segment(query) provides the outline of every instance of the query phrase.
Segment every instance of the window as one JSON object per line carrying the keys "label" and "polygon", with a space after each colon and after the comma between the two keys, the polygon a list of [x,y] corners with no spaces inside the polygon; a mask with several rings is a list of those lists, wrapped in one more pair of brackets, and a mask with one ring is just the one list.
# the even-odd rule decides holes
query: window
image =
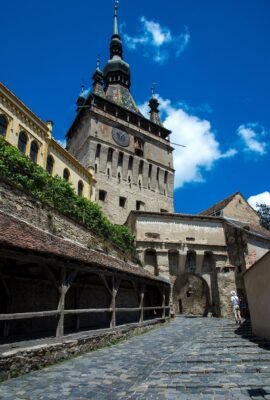
{"label": "window", "polygon": [[139,211],[143,211],[144,210],[144,206],[145,204],[141,201],[136,201],[136,210]]}
{"label": "window", "polygon": [[139,175],[142,175],[143,173],[143,169],[144,163],[141,159],[139,166]]}
{"label": "window", "polygon": [[117,177],[118,175],[118,183],[121,183],[121,175],[119,171]]}
{"label": "window", "polygon": [[107,162],[112,162],[113,153],[113,149],[111,148],[108,149]]}
{"label": "window", "polygon": [[99,200],[103,202],[105,202],[106,197],[107,193],[107,192],[103,190],[99,190]]}
{"label": "window", "polygon": [[107,168],[107,177],[110,178],[110,168]]}
{"label": "window", "polygon": [[0,115],[0,135],[4,137],[6,136],[6,134],[8,123],[6,118],[2,115]]}
{"label": "window", "polygon": [[46,167],[46,171],[51,175],[53,174],[54,160],[52,156],[50,155],[48,155],[47,160]]}
{"label": "window", "polygon": [[144,143],[139,139],[137,138],[135,138],[134,143],[135,150],[135,154],[139,156],[143,156]]}
{"label": "window", "polygon": [[142,185],[141,184],[141,180],[138,181],[139,190],[141,190]]}
{"label": "window", "polygon": [[121,152],[119,152],[118,161],[118,166],[122,167],[123,163],[123,153]]}
{"label": "window", "polygon": [[99,158],[100,156],[101,145],[99,144],[97,144],[96,150],[95,159]]}
{"label": "window", "polygon": [[129,158],[128,169],[131,170],[132,170],[133,166],[133,158],[131,155]]}
{"label": "window", "polygon": [[148,177],[150,179],[151,179],[152,171],[152,164],[149,164]]}
{"label": "window", "polygon": [[27,136],[22,130],[19,135],[18,144],[18,148],[24,155],[26,151],[27,141],[28,141]]}
{"label": "window", "polygon": [[38,154],[38,143],[37,145],[36,141],[32,141],[31,143],[30,152],[30,159],[34,162],[36,163],[37,162]]}
{"label": "window", "polygon": [[94,167],[95,175],[98,171],[98,166],[99,165],[95,164],[95,169]]}
{"label": "window", "polygon": [[167,185],[168,177],[168,171],[165,171],[164,178],[164,184]]}
{"label": "window", "polygon": [[156,180],[159,181],[159,177],[160,169],[158,166],[156,176]]}
{"label": "window", "polygon": [[68,169],[66,167],[63,172],[63,178],[67,181],[69,181],[70,173]]}
{"label": "window", "polygon": [[124,197],[119,197],[119,207],[124,208],[125,208],[126,202],[126,198]]}
{"label": "window", "polygon": [[82,181],[80,180],[79,179],[78,186],[78,196],[83,196],[83,192],[84,186]]}

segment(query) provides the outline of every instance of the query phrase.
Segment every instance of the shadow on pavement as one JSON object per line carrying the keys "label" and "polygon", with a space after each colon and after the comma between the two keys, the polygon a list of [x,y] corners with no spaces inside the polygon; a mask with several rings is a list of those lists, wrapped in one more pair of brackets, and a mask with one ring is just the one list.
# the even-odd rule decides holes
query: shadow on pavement
{"label": "shadow on pavement", "polygon": [[252,332],[251,323],[249,319],[246,319],[240,326],[236,328],[235,333],[245,339],[257,344],[262,349],[270,351],[270,341],[267,339],[261,337],[255,336]]}

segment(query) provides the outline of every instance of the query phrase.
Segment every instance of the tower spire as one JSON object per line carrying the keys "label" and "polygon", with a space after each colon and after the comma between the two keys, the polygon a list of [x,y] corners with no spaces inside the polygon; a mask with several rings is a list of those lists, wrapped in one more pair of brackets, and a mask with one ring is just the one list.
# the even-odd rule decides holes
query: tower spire
{"label": "tower spire", "polygon": [[118,56],[118,57],[122,58],[122,44],[121,39],[119,34],[118,23],[118,5],[119,1],[118,0],[114,0],[114,20],[113,33],[111,38],[110,47],[110,59],[113,59],[114,56]]}
{"label": "tower spire", "polygon": [[117,0],[115,0],[114,3],[114,23],[113,32],[113,36],[119,36],[118,25],[118,5],[119,1]]}

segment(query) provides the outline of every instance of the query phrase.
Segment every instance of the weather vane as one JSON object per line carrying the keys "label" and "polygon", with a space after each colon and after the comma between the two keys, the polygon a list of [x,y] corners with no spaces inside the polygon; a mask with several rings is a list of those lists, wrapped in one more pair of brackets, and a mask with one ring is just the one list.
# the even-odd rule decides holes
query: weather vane
{"label": "weather vane", "polygon": [[115,16],[117,16],[118,6],[119,0],[115,0],[114,5]]}
{"label": "weather vane", "polygon": [[84,83],[84,79],[82,79],[81,88],[81,93],[83,93],[85,89]]}
{"label": "weather vane", "polygon": [[157,82],[153,82],[151,88],[151,96],[154,97],[154,93],[156,85],[159,84]]}
{"label": "weather vane", "polygon": [[96,68],[99,69],[100,63],[100,53],[98,53],[96,61]]}

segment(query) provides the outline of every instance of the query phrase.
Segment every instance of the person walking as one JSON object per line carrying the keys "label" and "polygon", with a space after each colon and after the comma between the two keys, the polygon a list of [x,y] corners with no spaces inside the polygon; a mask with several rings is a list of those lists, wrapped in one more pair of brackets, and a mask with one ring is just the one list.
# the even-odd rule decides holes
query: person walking
{"label": "person walking", "polygon": [[231,294],[231,303],[233,308],[233,312],[236,323],[237,324],[241,325],[241,319],[240,306],[240,302],[238,297],[235,291],[232,291]]}

